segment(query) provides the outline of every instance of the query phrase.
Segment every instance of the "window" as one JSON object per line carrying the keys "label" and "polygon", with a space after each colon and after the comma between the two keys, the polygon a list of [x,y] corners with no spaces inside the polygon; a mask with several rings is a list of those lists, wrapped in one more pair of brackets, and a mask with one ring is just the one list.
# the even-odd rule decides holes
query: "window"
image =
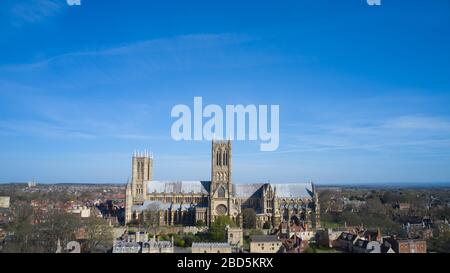
{"label": "window", "polygon": [[225,189],[222,187],[220,187],[218,191],[218,197],[221,198],[225,198]]}
{"label": "window", "polygon": [[218,205],[216,208],[216,213],[219,215],[225,215],[228,211],[228,210],[226,206],[221,204],[222,205]]}

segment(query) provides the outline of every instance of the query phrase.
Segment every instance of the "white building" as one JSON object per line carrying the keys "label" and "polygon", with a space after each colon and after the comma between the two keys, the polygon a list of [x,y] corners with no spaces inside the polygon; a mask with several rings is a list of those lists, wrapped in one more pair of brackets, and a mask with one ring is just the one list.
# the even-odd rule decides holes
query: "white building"
{"label": "white building", "polygon": [[4,208],[8,209],[10,206],[10,197],[8,196],[0,196],[0,208]]}
{"label": "white building", "polygon": [[75,206],[69,209],[68,208],[68,213],[75,214],[79,214],[81,218],[89,218],[91,216],[91,212],[90,208],[89,208],[85,206]]}

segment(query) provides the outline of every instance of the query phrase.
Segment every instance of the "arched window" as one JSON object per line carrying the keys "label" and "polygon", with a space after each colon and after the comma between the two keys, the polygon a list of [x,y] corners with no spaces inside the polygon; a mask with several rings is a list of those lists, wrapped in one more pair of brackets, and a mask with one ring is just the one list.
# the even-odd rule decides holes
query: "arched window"
{"label": "arched window", "polygon": [[138,170],[138,179],[141,179],[141,162],[138,162],[137,168]]}
{"label": "arched window", "polygon": [[219,163],[219,155],[220,157],[219,151],[216,151],[216,164],[218,167]]}
{"label": "arched window", "polygon": [[225,198],[225,189],[222,187],[220,187],[218,191],[218,197],[221,198]]}
{"label": "arched window", "polygon": [[225,165],[227,165],[226,162],[226,150],[223,154],[223,165],[227,166]]}

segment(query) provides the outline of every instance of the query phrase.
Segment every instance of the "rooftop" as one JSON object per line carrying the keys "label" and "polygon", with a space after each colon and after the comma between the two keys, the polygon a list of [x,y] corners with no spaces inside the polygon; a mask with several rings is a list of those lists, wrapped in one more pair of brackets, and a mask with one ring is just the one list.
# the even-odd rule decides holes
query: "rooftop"
{"label": "rooftop", "polygon": [[200,243],[192,243],[192,248],[229,248],[232,246],[228,243],[214,243],[202,242]]}
{"label": "rooftop", "polygon": [[277,236],[269,235],[253,235],[255,236],[251,236],[250,238],[252,242],[279,242],[279,240]]}

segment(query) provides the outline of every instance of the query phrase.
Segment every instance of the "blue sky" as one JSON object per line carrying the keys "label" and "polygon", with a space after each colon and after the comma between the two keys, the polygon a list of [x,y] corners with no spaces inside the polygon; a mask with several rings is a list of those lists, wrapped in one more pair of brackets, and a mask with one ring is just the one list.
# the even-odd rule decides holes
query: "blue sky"
{"label": "blue sky", "polygon": [[136,149],[150,149],[155,155],[155,179],[208,180],[210,175],[210,142],[176,142],[171,139],[170,128],[174,120],[170,116],[171,108],[178,103],[192,105],[194,96],[202,96],[205,104],[280,104],[280,148],[275,152],[259,152],[259,142],[235,142],[233,148],[234,182],[299,182],[310,180],[320,183],[429,182],[450,181],[450,2],[445,0],[425,1],[383,1],[380,7],[369,7],[364,0],[334,1],[126,1],[81,0],[81,6],[68,6],[64,0],[36,0],[22,1],[2,0],[0,9],[0,182],[26,181],[34,178],[42,182],[125,182],[130,175],[131,154]]}

